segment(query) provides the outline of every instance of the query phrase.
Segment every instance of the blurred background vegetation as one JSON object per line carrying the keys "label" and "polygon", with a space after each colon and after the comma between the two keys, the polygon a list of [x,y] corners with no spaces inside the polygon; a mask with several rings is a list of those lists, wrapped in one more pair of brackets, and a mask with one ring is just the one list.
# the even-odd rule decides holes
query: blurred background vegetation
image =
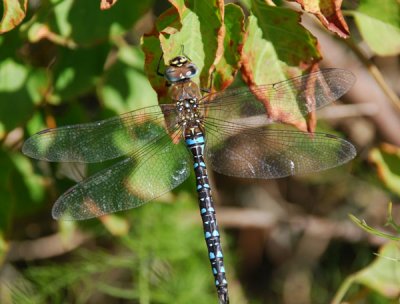
{"label": "blurred background vegetation", "polygon": [[398,224],[400,195],[400,66],[400,3],[394,0],[326,1],[240,1],[226,5],[221,1],[142,1],[3,0],[0,9],[3,17],[0,24],[0,174],[0,303],[217,303],[202,233],[193,176],[171,193],[140,208],[83,222],[56,222],[51,217],[51,208],[56,199],[81,177],[100,167],[87,168],[30,160],[21,153],[22,142],[29,136],[45,128],[95,121],[166,100],[165,81],[156,77],[155,67],[162,52],[168,60],[178,53],[181,45],[202,70],[198,81],[206,88],[211,70],[215,70],[215,90],[223,89],[232,83],[269,83],[313,69],[317,66],[347,68],[357,76],[357,82],[343,100],[318,112],[318,129],[347,138],[357,146],[358,157],[347,165],[316,174],[264,181],[237,179],[215,174],[213,178],[220,226],[225,231],[223,235],[232,303],[339,303],[345,299],[349,303],[398,303],[400,294],[400,251],[397,237],[400,232]]}

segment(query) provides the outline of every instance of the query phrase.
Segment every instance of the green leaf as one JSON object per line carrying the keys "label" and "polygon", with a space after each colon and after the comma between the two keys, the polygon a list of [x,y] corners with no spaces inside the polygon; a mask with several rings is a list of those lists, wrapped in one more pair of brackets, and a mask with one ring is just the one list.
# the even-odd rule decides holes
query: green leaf
{"label": "green leaf", "polygon": [[[250,16],[247,21],[245,39],[242,54],[242,75],[247,84],[250,86],[267,84],[285,80],[301,73],[301,69],[297,67],[289,67],[286,63],[279,60],[277,50],[272,42],[263,38],[262,30],[258,25],[257,18],[254,16]],[[269,113],[273,118],[276,114],[278,117],[284,117],[283,113],[284,109],[280,109],[279,106],[272,105],[274,109],[276,109],[275,113]],[[305,120],[299,120],[296,126],[303,130],[307,130]],[[288,92],[286,97],[289,103],[291,99],[295,103],[295,96]]]}
{"label": "green leaf", "polygon": [[[257,85],[261,85],[279,82],[300,75],[306,70],[315,70],[317,61],[321,59],[318,49],[318,44],[316,38],[311,35],[306,29],[299,24],[300,16],[298,13],[286,8],[268,6],[265,2],[254,0],[251,3],[251,11],[253,15],[249,17],[247,21],[244,45],[242,52],[242,75],[246,83],[251,87]],[[315,129],[315,119],[308,120],[302,119],[291,123],[304,132]],[[285,117],[285,110],[278,106],[270,103],[272,101],[264,100],[274,109],[274,113],[268,113],[272,117]],[[293,93],[288,91],[284,96],[289,102],[296,103],[296,97]],[[310,118],[315,118],[311,114]]]}
{"label": "green leaf", "polygon": [[344,296],[351,286],[355,284],[360,284],[366,286],[371,289],[376,291],[389,298],[396,299],[400,294],[400,250],[398,242],[389,242],[382,247],[376,259],[369,266],[347,278],[342,284],[332,302],[334,304],[342,303]]}
{"label": "green leaf", "polygon": [[371,0],[362,0],[357,10],[348,12],[353,15],[360,32],[363,38],[371,49],[372,51],[381,56],[392,56],[400,53],[400,6],[397,0],[382,0],[378,2]]}
{"label": "green leaf", "polygon": [[359,12],[367,15],[373,18],[378,19],[393,26],[399,26],[400,18],[400,7],[397,0],[379,0],[379,4],[373,0],[361,0],[357,10]]}
{"label": "green leaf", "polygon": [[400,196],[400,148],[392,145],[387,144],[383,144],[380,148],[374,148],[369,154],[369,161],[375,164],[379,178],[388,189],[399,196]]}
{"label": "green leaf", "polygon": [[[286,8],[269,6],[265,2],[258,0],[251,0],[251,13],[257,18],[257,22],[262,34],[262,38],[269,42],[273,48],[274,55],[281,61],[290,66],[299,66],[302,64],[310,64],[322,60],[318,50],[318,43],[316,38],[300,24],[300,14],[290,9]],[[268,61],[264,65],[269,66]]]}
{"label": "green leaf", "polygon": [[[223,25],[223,18],[224,0],[201,1],[191,0],[185,2],[189,9],[193,11],[198,17],[200,21],[200,32],[204,50],[204,66],[200,75],[200,81],[201,87],[207,88],[209,85],[211,71],[215,68],[213,66],[217,63],[218,59],[217,53],[219,45],[222,45],[224,37],[224,33],[222,29]],[[196,49],[196,41],[193,41],[194,45],[193,48]]]}
{"label": "green leaf", "polygon": [[3,0],[3,15],[0,21],[0,35],[13,29],[20,24],[26,15],[27,10],[27,6],[28,0]]}

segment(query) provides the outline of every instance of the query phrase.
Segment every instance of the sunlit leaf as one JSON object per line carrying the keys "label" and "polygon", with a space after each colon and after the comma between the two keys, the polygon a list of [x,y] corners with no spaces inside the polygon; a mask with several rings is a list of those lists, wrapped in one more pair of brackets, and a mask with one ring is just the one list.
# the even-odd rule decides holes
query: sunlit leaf
{"label": "sunlit leaf", "polygon": [[377,169],[378,176],[385,186],[391,191],[399,196],[400,196],[400,148],[389,144],[382,144],[379,148],[375,148],[370,152],[369,156],[369,160],[374,163]]}
{"label": "sunlit leaf", "polygon": [[400,250],[398,242],[389,242],[381,248],[377,257],[369,266],[347,278],[342,284],[335,297],[332,303],[337,304],[342,302],[348,289],[355,284],[360,284],[365,286],[380,293],[386,297],[394,299],[400,295]]}
{"label": "sunlit leaf", "polygon": [[4,232],[2,231],[0,231],[0,263],[3,264],[7,254],[9,247],[8,243],[4,237]]}
{"label": "sunlit leaf", "polygon": [[11,30],[20,24],[25,17],[27,12],[27,6],[28,0],[3,0],[3,15],[0,21],[0,34],[7,32]]}
{"label": "sunlit leaf", "polygon": [[129,230],[129,224],[127,220],[127,219],[119,217],[115,215],[107,215],[100,218],[100,219],[103,224],[110,233],[115,236],[122,236],[127,234]]}
{"label": "sunlit leaf", "polygon": [[376,1],[370,0],[362,0],[357,10],[349,12],[354,16],[357,25],[363,38],[370,48],[377,54],[381,56],[385,56],[396,55],[400,53],[400,6],[397,0],[380,0],[378,6]]}

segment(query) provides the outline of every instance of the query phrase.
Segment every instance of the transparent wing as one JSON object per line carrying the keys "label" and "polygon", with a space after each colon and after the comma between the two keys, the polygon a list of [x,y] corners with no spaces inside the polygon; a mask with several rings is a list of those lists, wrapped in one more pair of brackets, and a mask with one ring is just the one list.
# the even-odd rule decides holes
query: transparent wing
{"label": "transparent wing", "polygon": [[92,123],[80,124],[45,130],[38,133],[29,138],[24,144],[22,149],[23,153],[32,158],[49,161],[62,162],[97,162],[115,158],[138,150],[149,142],[165,135],[165,127],[169,128],[171,135],[176,124],[176,115],[175,106],[170,104],[166,105],[153,106],[130,112],[108,119]]}
{"label": "transparent wing", "polygon": [[317,133],[312,134],[283,128],[291,128],[283,125],[274,125],[255,128],[250,128],[227,123],[213,124],[209,122],[206,125],[206,157],[210,166],[219,173],[231,176],[250,178],[261,178],[265,179],[276,178],[328,169],[344,163],[355,157],[356,151],[352,144],[344,140],[329,134]]}
{"label": "transparent wing", "polygon": [[340,69],[325,69],[319,71],[273,84],[262,85],[251,88],[246,87],[235,89],[230,89],[204,96],[200,107],[204,113],[207,119],[218,119],[233,122],[240,124],[255,125],[264,125],[273,122],[294,122],[299,120],[315,109],[320,108],[338,99],[349,90],[355,81],[355,77],[351,72]]}
{"label": "transparent wing", "polygon": [[60,197],[54,205],[52,214],[55,219],[78,220],[87,219],[119,211],[137,207],[153,199],[158,197],[181,184],[190,175],[190,159],[186,148],[182,142],[174,144],[168,134],[163,139],[151,144],[144,149],[134,158],[127,158],[109,168],[105,169],[74,186]]}

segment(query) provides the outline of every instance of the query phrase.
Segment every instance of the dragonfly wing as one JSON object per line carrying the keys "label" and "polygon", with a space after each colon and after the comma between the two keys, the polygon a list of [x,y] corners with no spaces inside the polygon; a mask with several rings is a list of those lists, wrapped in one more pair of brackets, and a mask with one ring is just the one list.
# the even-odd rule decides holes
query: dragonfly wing
{"label": "dragonfly wing", "polygon": [[23,153],[33,158],[42,160],[58,162],[97,162],[115,158],[138,150],[149,142],[165,135],[165,127],[172,129],[175,127],[176,113],[174,105],[161,105],[159,106],[154,106],[130,112],[108,119],[92,123],[80,124],[45,130],[38,133],[29,138],[24,144],[22,149]]}
{"label": "dragonfly wing", "polygon": [[146,148],[135,158],[129,157],[79,183],[63,194],[55,203],[52,214],[55,219],[78,220],[87,219],[119,211],[137,207],[158,197],[181,184],[190,174],[190,159],[186,148],[182,142],[174,144],[168,134],[163,139]]}
{"label": "dragonfly wing", "polygon": [[207,95],[203,97],[201,107],[207,118],[223,120],[241,124],[254,125],[261,125],[273,122],[295,122],[300,120],[313,110],[318,109],[336,100],[346,93],[351,87],[355,81],[355,77],[351,72],[340,69],[324,69],[316,72],[304,75],[273,84],[262,85],[249,88],[247,87],[227,90]]}
{"label": "dragonfly wing", "polygon": [[248,178],[261,178],[265,179],[276,178],[318,171],[334,167],[344,163],[355,157],[356,151],[352,144],[342,139],[332,135],[320,133],[308,133],[294,130],[284,125],[274,125],[255,128],[250,128],[227,123],[215,125],[208,123],[206,131],[206,155],[209,165],[217,172],[225,175]]}

